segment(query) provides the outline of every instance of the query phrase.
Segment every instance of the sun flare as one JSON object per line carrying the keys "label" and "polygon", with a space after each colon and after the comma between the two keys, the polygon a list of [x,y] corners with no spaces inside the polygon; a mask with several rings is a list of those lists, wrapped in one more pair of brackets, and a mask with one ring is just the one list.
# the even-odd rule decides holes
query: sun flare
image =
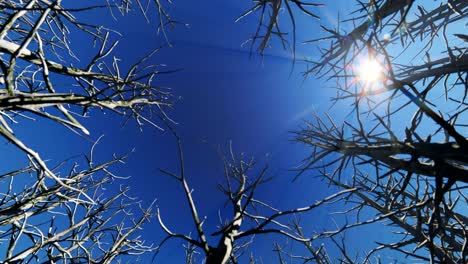
{"label": "sun flare", "polygon": [[383,76],[383,72],[384,70],[382,66],[379,62],[374,59],[367,59],[363,61],[362,61],[358,67],[358,78],[359,80],[364,82],[367,84],[372,84],[380,80],[382,80]]}

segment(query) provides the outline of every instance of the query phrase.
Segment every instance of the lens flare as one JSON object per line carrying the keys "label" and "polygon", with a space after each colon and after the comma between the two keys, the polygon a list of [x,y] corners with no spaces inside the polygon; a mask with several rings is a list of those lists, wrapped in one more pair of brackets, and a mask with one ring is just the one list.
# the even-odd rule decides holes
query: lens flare
{"label": "lens flare", "polygon": [[366,84],[373,84],[377,82],[378,81],[383,79],[383,74],[384,70],[382,66],[379,62],[374,59],[369,59],[362,61],[358,67],[358,79]]}

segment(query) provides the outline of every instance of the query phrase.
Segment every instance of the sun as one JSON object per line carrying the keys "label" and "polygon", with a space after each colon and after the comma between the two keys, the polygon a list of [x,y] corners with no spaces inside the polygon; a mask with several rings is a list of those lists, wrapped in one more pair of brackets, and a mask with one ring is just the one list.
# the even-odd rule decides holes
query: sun
{"label": "sun", "polygon": [[361,61],[357,68],[358,72],[358,79],[366,84],[366,85],[373,84],[383,79],[384,75],[384,69],[380,63],[377,60],[373,59],[368,59]]}

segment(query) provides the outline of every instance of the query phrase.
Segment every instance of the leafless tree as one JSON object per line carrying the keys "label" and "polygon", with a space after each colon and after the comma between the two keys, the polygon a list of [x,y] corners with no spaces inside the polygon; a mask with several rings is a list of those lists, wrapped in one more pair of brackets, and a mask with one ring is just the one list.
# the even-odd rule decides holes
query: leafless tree
{"label": "leafless tree", "polygon": [[[166,234],[165,238],[159,243],[158,248],[163,250],[164,244],[170,239],[179,239],[186,243],[186,263],[195,263],[193,257],[195,251],[205,256],[202,263],[213,264],[238,263],[240,257],[247,253],[249,245],[254,242],[255,236],[269,235],[273,238],[284,237],[298,243],[308,243],[322,236],[304,235],[298,224],[294,221],[295,217],[309,212],[318,207],[327,203],[333,203],[343,199],[356,189],[351,188],[338,192],[319,201],[304,206],[286,210],[280,210],[270,203],[256,199],[256,193],[259,187],[266,184],[270,179],[267,175],[267,166],[263,167],[258,173],[255,172],[253,159],[248,159],[243,155],[235,155],[231,147],[228,155],[222,155],[224,162],[224,183],[219,185],[219,189],[226,197],[226,203],[227,209],[219,208],[220,212],[232,211],[229,217],[220,215],[220,225],[216,231],[211,231],[211,236],[218,237],[218,244],[210,245],[207,238],[208,232],[204,226],[205,219],[200,215],[194,196],[194,190],[190,187],[184,166],[184,158],[180,138],[176,135],[178,143],[178,151],[180,164],[178,173],[162,169],[161,172],[172,177],[182,185],[187,202],[192,218],[192,222],[196,230],[196,235],[187,234],[176,232],[170,227],[170,223],[165,223],[160,208],[156,209],[159,224]],[[250,254],[250,263],[255,263],[255,258]]]}
{"label": "leafless tree", "polygon": [[[73,163],[63,162],[57,165],[52,171],[70,171],[66,175],[66,186],[57,182],[48,182],[44,171],[31,160],[31,166],[5,173],[0,176],[3,184],[1,195],[0,216],[0,227],[2,231],[0,237],[2,251],[1,258],[3,263],[100,263],[129,262],[134,263],[140,255],[155,250],[150,244],[146,245],[144,241],[136,233],[141,229],[143,224],[153,215],[151,205],[147,210],[140,207],[138,200],[129,196],[127,188],[123,187],[112,195],[107,189],[109,184],[120,178],[108,169],[114,164],[123,161],[124,157],[116,157],[110,161],[100,164],[94,164],[90,159],[88,168],[80,170],[76,159]],[[142,209],[141,213],[137,213],[138,208]]]}
{"label": "leafless tree", "polygon": [[[297,30],[296,20],[297,12],[303,13],[304,15],[319,19],[319,17],[313,8],[323,6],[323,4],[310,1],[290,0],[252,0],[253,5],[236,19],[236,22],[247,17],[252,14],[257,13],[259,14],[258,24],[254,33],[246,42],[251,44],[251,49],[254,49],[258,45],[257,49],[262,55],[271,44],[271,40],[275,38],[279,39],[283,48],[291,48],[294,56],[295,55]],[[289,30],[284,30],[284,28],[289,28]],[[286,16],[282,14],[286,12]]]}
{"label": "leafless tree", "polygon": [[441,1],[437,2],[397,0],[374,0],[365,2],[357,1],[357,10],[336,29],[323,26],[324,36],[309,42],[329,41],[331,45],[321,46],[319,59],[307,60],[311,65],[306,73],[332,79],[337,92],[334,99],[335,106],[343,104],[351,105],[350,112],[342,123],[336,121],[337,116],[318,116],[297,133],[297,140],[311,146],[312,151],[301,171],[319,171],[324,179],[330,184],[344,189],[355,188],[351,196],[347,196],[347,203],[353,206],[346,212],[347,218],[355,217],[354,221],[334,231],[326,232],[331,237],[342,234],[348,229],[373,223],[389,224],[389,238],[394,241],[377,241],[378,246],[369,252],[366,257],[355,262],[370,262],[377,253],[384,249],[401,252],[404,256],[434,263],[464,263],[468,261],[467,210],[468,156],[467,121],[468,63],[466,25],[468,1]]}
{"label": "leafless tree", "polygon": [[[159,127],[151,119],[152,115],[164,117],[164,110],[171,105],[170,90],[152,85],[153,77],[162,72],[157,65],[149,65],[147,60],[156,50],[139,60],[125,72],[119,66],[119,59],[112,55],[118,44],[116,31],[103,27],[101,21],[85,21],[82,15],[91,12],[113,15],[138,10],[149,20],[157,16],[156,24],[165,32],[165,27],[174,23],[165,10],[163,1],[96,1],[92,2],[49,0],[13,0],[0,2],[0,136],[7,142],[15,146],[30,161],[22,168],[1,174],[0,211],[0,242],[2,263],[89,263],[134,262],[137,258],[129,260],[125,256],[139,255],[154,249],[135,233],[151,215],[151,206],[147,209],[140,208],[138,201],[128,195],[128,189],[122,187],[113,194],[104,192],[107,185],[121,178],[110,171],[109,166],[122,161],[124,157],[113,157],[110,161],[95,165],[92,152],[83,159],[74,158],[55,165],[45,160],[40,155],[48,150],[36,150],[29,146],[26,139],[18,137],[16,132],[25,120],[38,121],[44,119],[64,126],[81,135],[86,135],[90,133],[80,120],[93,108],[117,113],[140,124],[144,122]],[[95,56],[88,59],[80,54],[85,50],[76,48],[77,42],[90,49],[96,49]],[[149,14],[150,5],[155,6],[159,14]]]}
{"label": "leafless tree", "polygon": [[[297,140],[314,147],[302,170],[318,170],[330,184],[346,189],[357,188],[348,202],[354,205],[346,214],[356,216],[356,221],[328,234],[332,236],[342,234],[346,229],[376,222],[391,223],[401,235],[394,243],[383,243],[369,253],[364,262],[378,251],[384,249],[398,250],[407,256],[443,263],[463,263],[467,260],[466,211],[466,192],[468,157],[467,150],[466,125],[468,64],[467,47],[468,37],[463,31],[468,5],[467,1],[442,1],[436,4],[421,1],[374,0],[370,1],[355,1],[358,7],[348,20],[338,21],[335,29],[323,25],[324,36],[308,42],[330,41],[330,46],[320,46],[318,59],[306,59],[310,66],[306,73],[333,79],[337,94],[333,101],[338,104],[349,103],[352,107],[346,121],[339,125],[330,115],[323,118],[319,115],[303,129],[297,133]],[[295,14],[289,5],[295,1],[253,1],[254,5],[244,16],[255,11],[260,13],[259,28],[253,39],[262,39],[259,50],[263,52],[272,35],[278,35],[283,42],[285,34],[277,28],[282,7],[291,22],[292,31],[296,33]],[[365,220],[361,220],[366,208],[373,208],[378,216]],[[316,18],[318,4],[307,3],[314,8],[305,13]],[[270,12],[265,16],[265,9]]]}

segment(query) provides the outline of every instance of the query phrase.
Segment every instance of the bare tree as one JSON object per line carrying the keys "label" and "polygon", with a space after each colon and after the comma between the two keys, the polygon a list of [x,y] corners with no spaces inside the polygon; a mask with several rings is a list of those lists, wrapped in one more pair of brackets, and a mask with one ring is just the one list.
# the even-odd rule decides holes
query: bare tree
{"label": "bare tree", "polygon": [[[4,263],[55,263],[59,262],[68,263],[112,263],[117,260],[135,262],[138,256],[156,249],[135,234],[149,218],[153,216],[151,205],[147,210],[139,207],[139,201],[129,196],[127,188],[121,187],[120,191],[110,194],[105,187],[120,178],[108,170],[114,164],[122,161],[125,157],[116,157],[110,161],[100,164],[95,164],[89,159],[89,168],[80,171],[77,160],[73,163],[65,162],[57,165],[52,171],[70,171],[66,176],[66,186],[56,182],[48,184],[43,170],[32,162],[30,166],[0,175],[2,183],[6,185],[1,194],[0,217],[0,227],[2,231],[0,238],[3,247],[1,258]],[[140,217],[135,209],[141,208]],[[23,185],[24,181],[29,184]]]}
{"label": "bare tree", "polygon": [[[257,49],[262,55],[270,45],[273,38],[277,38],[280,42],[283,48],[290,48],[295,56],[297,36],[296,28],[297,30],[296,20],[297,12],[303,13],[304,15],[319,19],[319,17],[313,8],[323,6],[323,4],[309,1],[293,0],[252,0],[253,5],[235,20],[237,22],[240,20],[245,18],[254,13],[258,13],[259,15],[258,23],[256,29],[251,38],[247,39],[246,43],[250,42],[251,46],[251,49],[258,45]],[[283,28],[290,28],[291,33],[287,30],[283,30]],[[286,13],[286,18],[281,14]]]}
{"label": "bare tree", "polygon": [[[467,263],[468,245],[466,209],[467,199],[466,190],[468,179],[467,99],[468,83],[468,37],[465,33],[468,1],[442,1],[435,3],[423,1],[374,0],[366,2],[356,1],[358,7],[353,16],[346,20],[337,28],[322,27],[325,31],[323,37],[311,41],[330,41],[330,45],[320,49],[320,60],[308,60],[310,67],[306,73],[333,79],[337,92],[334,103],[351,105],[350,112],[341,125],[335,120],[336,116],[317,117],[297,133],[297,140],[311,146],[313,150],[303,166],[303,171],[319,171],[324,179],[330,184],[344,189],[355,188],[351,196],[347,196],[347,202],[353,206],[346,213],[348,218],[355,217],[354,221],[334,231],[326,232],[331,237],[344,233],[347,229],[373,223],[390,224],[388,231],[397,233],[388,237],[393,241],[377,241],[377,246],[359,261],[370,262],[376,253],[385,249],[400,252],[404,256],[434,263]],[[352,28],[347,33],[343,28]]]}
{"label": "bare tree", "polygon": [[[92,152],[83,159],[74,158],[55,165],[45,160],[40,155],[48,150],[35,150],[15,133],[24,120],[45,119],[64,126],[81,135],[89,135],[89,131],[80,120],[93,108],[114,112],[128,119],[132,118],[139,124],[145,122],[158,127],[151,119],[152,115],[165,117],[164,110],[172,105],[170,90],[152,84],[153,77],[162,72],[156,65],[149,64],[147,60],[157,49],[138,61],[125,72],[119,66],[119,59],[112,55],[118,44],[116,31],[94,23],[100,22],[83,20],[82,15],[89,12],[100,12],[110,15],[138,10],[149,20],[158,15],[156,22],[163,32],[168,25],[175,23],[164,9],[162,1],[99,1],[91,2],[51,0],[0,1],[0,120],[0,134],[5,141],[11,143],[26,156],[30,163],[12,172],[3,172],[0,177],[2,185],[0,196],[0,238],[2,250],[2,263],[103,263],[137,261],[124,256],[140,255],[154,249],[135,234],[152,214],[151,207],[143,209],[138,201],[128,195],[128,189],[123,187],[118,192],[105,194],[105,186],[121,178],[110,171],[109,166],[123,161],[124,157],[113,157],[110,161],[95,165]],[[75,47],[78,40],[82,46],[89,44],[89,49],[96,49],[95,57],[87,59],[79,53],[83,51]],[[160,14],[148,14],[150,5],[154,5]]]}
{"label": "bare tree", "polygon": [[[190,187],[184,166],[184,158],[180,138],[176,135],[178,143],[179,164],[179,172],[175,173],[162,169],[161,172],[172,177],[182,185],[187,202],[192,218],[192,222],[196,230],[196,235],[179,233],[172,230],[169,224],[165,223],[159,208],[157,210],[158,223],[167,235],[158,245],[159,251],[169,239],[179,239],[186,243],[186,263],[196,263],[193,257],[195,252],[201,253],[204,257],[203,263],[212,264],[238,263],[240,257],[247,253],[249,245],[254,242],[254,236],[269,235],[274,239],[284,237],[298,243],[309,243],[322,236],[304,235],[296,221],[294,221],[295,217],[305,214],[326,203],[333,203],[341,200],[355,190],[353,187],[336,193],[321,200],[304,206],[286,210],[280,210],[270,203],[256,199],[256,190],[272,178],[267,177],[267,166],[263,167],[259,172],[255,174],[254,163],[253,159],[247,159],[242,155],[235,155],[231,147],[228,155],[221,155],[224,162],[224,183],[219,185],[219,189],[226,197],[227,209],[219,208],[220,212],[233,211],[228,218],[220,214],[220,225],[216,231],[211,231],[211,236],[217,237],[218,243],[214,245],[209,244],[207,237],[208,231],[203,226],[205,221],[201,216],[194,197],[194,190]],[[255,259],[251,253],[243,258],[243,262],[250,255],[250,263],[255,263]]]}

